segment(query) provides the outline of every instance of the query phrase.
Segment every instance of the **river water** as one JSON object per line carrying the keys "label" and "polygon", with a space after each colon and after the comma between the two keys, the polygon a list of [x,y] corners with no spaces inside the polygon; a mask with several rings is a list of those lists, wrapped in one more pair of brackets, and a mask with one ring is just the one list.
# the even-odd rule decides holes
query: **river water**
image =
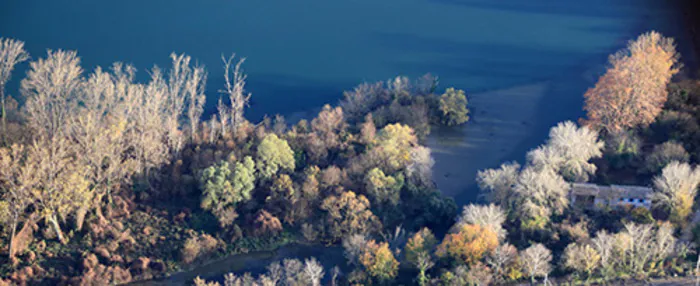
{"label": "river water", "polygon": [[[550,127],[563,120],[575,120],[582,115],[582,95],[604,69],[607,56],[641,33],[653,29],[679,39],[681,52],[688,56],[680,15],[674,8],[675,0],[598,0],[576,1],[548,0],[271,0],[217,0],[197,1],[175,0],[130,0],[108,1],[80,0],[53,1],[29,0],[6,0],[0,2],[0,36],[23,40],[34,59],[43,56],[46,49],[77,49],[87,71],[119,61],[132,63],[140,70],[139,78],[147,79],[146,70],[154,65],[168,66],[170,52],[187,53],[209,68],[208,94],[212,103],[223,84],[220,56],[234,52],[247,58],[248,88],[254,95],[248,114],[249,119],[258,120],[265,114],[281,114],[292,117],[307,116],[326,103],[335,104],[346,90],[363,81],[385,80],[398,75],[415,77],[428,72],[439,76],[441,88],[452,87],[467,90],[472,119],[464,128],[436,128],[428,141],[436,159],[434,177],[442,192],[463,204],[476,200],[475,173],[481,169],[495,167],[505,160],[523,160],[526,151],[542,143]],[[279,255],[270,254],[256,258],[262,266]],[[314,252],[283,249],[282,253],[309,256]],[[18,79],[8,85],[10,94],[17,94]],[[217,266],[219,272],[248,269],[232,266],[226,269]],[[23,74],[24,64],[14,76]]]}

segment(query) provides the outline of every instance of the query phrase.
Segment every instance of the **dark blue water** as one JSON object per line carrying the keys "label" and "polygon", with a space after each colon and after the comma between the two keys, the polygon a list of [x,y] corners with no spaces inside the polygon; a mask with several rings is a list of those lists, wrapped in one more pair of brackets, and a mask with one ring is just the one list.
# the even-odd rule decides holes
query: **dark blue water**
{"label": "dark blue water", "polygon": [[669,19],[668,1],[650,0],[602,0],[580,1],[536,0],[358,0],[338,1],[316,0],[293,1],[279,0],[254,1],[228,0],[192,1],[184,0],[130,0],[108,1],[78,0],[55,1],[43,0],[4,0],[0,5],[0,36],[22,39],[33,57],[43,56],[46,49],[77,49],[88,72],[97,66],[108,66],[115,61],[133,63],[145,79],[147,69],[154,65],[167,66],[169,52],[188,53],[208,67],[210,74],[208,94],[214,101],[222,84],[220,54],[236,53],[249,59],[245,67],[249,75],[249,88],[254,94],[250,117],[256,120],[266,113],[288,114],[337,100],[343,91],[362,81],[384,80],[397,75],[417,76],[429,72],[439,75],[444,87],[455,86],[473,92],[501,88],[555,77],[586,62],[598,64],[611,52],[640,31],[652,28],[664,30]]}
{"label": "dark blue water", "polygon": [[[525,152],[543,142],[549,128],[560,121],[581,117],[582,96],[604,69],[607,55],[621,48],[640,33],[653,29],[679,39],[681,52],[688,58],[689,42],[684,38],[680,14],[674,8],[675,0],[336,0],[206,0],[129,0],[107,1],[83,0],[1,0],[0,5],[0,36],[23,40],[34,58],[44,56],[46,49],[77,49],[87,71],[119,61],[135,64],[140,71],[140,79],[147,78],[146,70],[154,65],[168,66],[170,52],[187,53],[209,68],[208,96],[214,102],[223,83],[220,57],[234,52],[247,58],[248,88],[253,94],[253,104],[248,113],[249,119],[258,120],[265,114],[282,114],[295,117],[306,116],[325,103],[336,103],[344,91],[363,81],[377,81],[400,75],[415,77],[429,72],[439,76],[442,88],[453,86],[467,91],[473,119],[464,128],[436,129],[428,142],[437,161],[434,176],[441,190],[463,204],[476,199],[475,175],[478,170],[497,166],[505,160],[523,160]],[[18,79],[24,72],[20,70],[8,88],[11,94],[17,94]]]}

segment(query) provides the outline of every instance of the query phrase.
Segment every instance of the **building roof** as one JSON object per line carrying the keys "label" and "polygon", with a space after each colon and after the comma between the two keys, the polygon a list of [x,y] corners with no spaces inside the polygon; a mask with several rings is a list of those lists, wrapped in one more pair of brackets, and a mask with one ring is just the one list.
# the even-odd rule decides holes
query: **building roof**
{"label": "building roof", "polygon": [[653,192],[652,188],[642,186],[620,185],[603,186],[589,183],[573,183],[572,185],[571,192],[576,195],[587,195],[599,197],[618,198],[650,198]]}
{"label": "building roof", "polygon": [[599,195],[601,186],[595,185],[597,184],[583,183],[573,183],[571,188],[571,192],[574,194],[579,195],[586,195],[597,196]]}

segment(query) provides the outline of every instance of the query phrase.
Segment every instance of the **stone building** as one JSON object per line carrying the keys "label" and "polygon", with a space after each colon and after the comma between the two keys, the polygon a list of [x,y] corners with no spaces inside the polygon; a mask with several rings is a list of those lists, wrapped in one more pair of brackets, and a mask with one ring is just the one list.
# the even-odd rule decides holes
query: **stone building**
{"label": "stone building", "polygon": [[570,192],[570,202],[572,206],[588,209],[599,209],[607,207],[611,208],[624,206],[643,207],[647,209],[651,208],[653,189],[648,187],[623,185],[616,185],[604,186],[587,183],[573,183]]}

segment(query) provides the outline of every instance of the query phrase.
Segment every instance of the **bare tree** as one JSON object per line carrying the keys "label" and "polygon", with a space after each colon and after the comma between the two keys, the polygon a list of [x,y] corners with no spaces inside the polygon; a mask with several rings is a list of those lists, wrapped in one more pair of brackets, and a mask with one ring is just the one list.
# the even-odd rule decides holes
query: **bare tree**
{"label": "bare tree", "polygon": [[606,277],[613,274],[615,262],[616,261],[614,253],[615,249],[616,240],[614,236],[609,234],[604,230],[596,233],[596,237],[592,239],[592,246],[597,252],[600,256],[600,262],[601,270],[603,277]]}
{"label": "bare tree", "polygon": [[224,63],[225,72],[224,76],[225,80],[225,89],[221,92],[229,96],[230,108],[230,116],[229,118],[231,122],[230,126],[234,133],[244,119],[244,109],[248,104],[251,94],[245,92],[245,81],[247,77],[243,72],[242,68],[245,58],[240,59],[234,66],[233,63],[236,54],[232,54],[227,60],[222,54],[222,59]]}
{"label": "bare tree", "polygon": [[536,148],[529,151],[526,155],[527,161],[527,165],[537,169],[537,170],[548,169],[552,170],[558,173],[560,169],[564,162],[564,159],[560,153],[554,148],[550,146],[546,145],[541,145]]}
{"label": "bare tree", "polygon": [[128,108],[128,117],[127,138],[129,147],[133,149],[134,156],[138,163],[138,170],[145,173],[149,178],[149,171],[153,168],[159,166],[165,162],[170,154],[168,142],[177,141],[179,140],[172,140],[173,136],[169,135],[169,128],[166,124],[170,115],[168,114],[168,91],[167,86],[162,76],[160,69],[154,68],[151,72],[151,78],[147,85],[135,85],[131,87],[127,103],[129,104]]}
{"label": "bare tree", "polygon": [[331,286],[336,286],[337,284],[337,279],[341,274],[340,268],[337,266],[336,266],[332,268],[331,273],[332,276],[331,281]]}
{"label": "bare tree", "polygon": [[421,146],[416,146],[411,151],[411,161],[407,167],[406,170],[408,177],[416,184],[424,186],[433,186],[432,172],[432,168],[435,162],[431,154],[430,148]]}
{"label": "bare tree", "polygon": [[438,77],[428,73],[415,80],[413,84],[413,92],[419,95],[428,95],[434,92],[437,86],[439,81]]}
{"label": "bare tree", "polygon": [[[518,178],[518,182],[515,188],[519,203],[519,210],[523,216],[521,220],[533,222],[546,222],[552,214],[560,214],[568,205],[568,194],[569,186],[562,177],[549,168],[538,170],[529,166],[523,170]],[[532,227],[539,228],[544,227],[544,225],[539,224]]]}
{"label": "bare tree", "polygon": [[304,265],[300,260],[296,259],[283,259],[284,274],[285,278],[283,280],[283,285],[293,286],[300,285],[305,285],[303,277],[303,269]]}
{"label": "bare tree", "polygon": [[[183,119],[183,114],[187,114],[187,120],[190,128],[190,140],[194,139],[200,123],[200,119],[206,99],[204,92],[207,74],[202,66],[196,65],[194,67],[190,65],[191,57],[183,54],[179,55],[173,53],[170,56],[172,60],[172,66],[168,74],[165,113],[163,113],[171,152],[178,153],[182,146],[182,132],[180,124]],[[160,82],[161,78],[156,80]]]}
{"label": "bare tree", "polygon": [[671,209],[672,220],[676,222],[684,222],[691,213],[700,180],[700,169],[694,168],[688,164],[675,161],[669,164],[663,169],[661,174],[653,179],[656,192],[654,194],[654,202],[658,205],[668,207]]}
{"label": "bare tree", "polygon": [[477,175],[477,182],[482,191],[484,191],[488,201],[496,203],[509,209],[513,201],[513,190],[517,182],[520,170],[520,165],[515,162],[503,163],[498,169],[490,169],[479,171]]}
{"label": "bare tree", "polygon": [[217,106],[219,124],[218,124],[220,131],[219,129],[220,134],[222,137],[226,137],[228,133],[230,121],[230,112],[229,107],[224,104],[223,103],[222,99],[220,96]]}
{"label": "bare tree", "polygon": [[35,142],[30,150],[29,159],[31,163],[36,165],[36,175],[38,179],[37,189],[31,193],[39,214],[48,222],[55,232],[59,240],[63,243],[67,242],[64,237],[60,225],[59,218],[66,218],[73,215],[75,211],[88,204],[93,196],[89,191],[88,183],[84,178],[84,167],[77,166],[70,156],[68,142],[62,136],[52,141],[40,140]]}
{"label": "bare tree", "polygon": [[270,264],[267,268],[267,276],[273,281],[275,285],[280,281],[281,281],[284,275],[284,270],[281,265],[279,261]]}
{"label": "bare tree", "polygon": [[24,42],[18,40],[6,38],[0,38],[0,109],[2,121],[2,138],[4,144],[5,140],[7,111],[6,110],[5,87],[10,78],[15,66],[16,65],[29,59],[29,55],[24,49]]}
{"label": "bare tree", "polygon": [[528,153],[528,160],[530,165],[540,168],[551,168],[556,172],[561,174],[567,179],[571,181],[584,182],[588,180],[590,175],[594,174],[596,170],[596,166],[588,161],[593,158],[598,158],[602,156],[602,150],[604,143],[598,140],[598,133],[585,126],[578,128],[574,122],[566,121],[557,125],[550,130],[549,139],[546,144]]}
{"label": "bare tree", "polygon": [[518,258],[518,250],[512,245],[508,243],[500,245],[486,258],[486,262],[488,266],[492,268],[495,274],[501,279],[507,275],[507,268],[515,264]]}
{"label": "bare tree", "polygon": [[360,84],[351,91],[344,91],[344,97],[340,104],[344,111],[350,118],[361,119],[369,112],[376,107],[377,103],[390,99],[390,94],[384,87],[384,82],[378,82],[373,84],[367,83]]}
{"label": "bare tree", "polygon": [[459,230],[464,224],[476,224],[489,229],[498,235],[500,241],[504,239],[507,233],[503,226],[506,219],[506,216],[504,212],[500,207],[493,204],[487,205],[481,205],[469,204],[463,208],[462,214],[453,228]]}
{"label": "bare tree", "polygon": [[589,278],[593,271],[599,266],[600,260],[600,256],[594,248],[587,244],[581,245],[575,243],[571,243],[573,244],[568,245],[564,253],[563,260],[565,266],[574,270],[577,272],[582,272],[586,274],[586,278]]}
{"label": "bare tree", "polygon": [[316,286],[320,286],[321,280],[324,275],[324,271],[323,267],[316,259],[312,257],[311,259],[306,259],[304,265],[304,273],[307,279],[308,285]]}
{"label": "bare tree", "polygon": [[676,250],[678,245],[677,240],[674,236],[674,228],[669,222],[665,222],[660,224],[656,230],[655,235],[654,242],[651,248],[652,254],[653,254],[652,261],[662,265],[667,258],[672,256]]}
{"label": "bare tree", "polygon": [[76,102],[76,95],[82,83],[82,69],[80,65],[80,59],[75,51],[53,51],[49,50],[47,58],[38,60],[30,63],[30,68],[25,79],[21,81],[21,93],[26,99],[25,108],[28,116],[26,117],[27,123],[34,133],[34,137],[50,141],[65,134],[69,116],[74,113]]}
{"label": "bare tree", "polygon": [[523,270],[531,279],[533,284],[535,281],[535,277],[545,277],[545,283],[546,283],[548,274],[551,270],[551,265],[550,263],[552,259],[551,251],[543,245],[538,243],[531,246],[521,252],[520,257],[523,262]]}
{"label": "bare tree", "polygon": [[690,160],[690,155],[680,143],[672,141],[668,141],[655,146],[650,154],[645,157],[645,171],[652,173],[656,173],[662,170],[665,166],[674,161],[677,161],[683,163],[688,163]]}
{"label": "bare tree", "polygon": [[4,148],[0,149],[0,216],[3,224],[9,224],[10,231],[8,255],[11,260],[15,255],[15,236],[17,227],[25,218],[27,207],[32,203],[31,198],[31,192],[37,184],[36,167],[31,161],[27,162],[27,153],[24,146],[15,144],[8,148]]}
{"label": "bare tree", "polygon": [[620,264],[629,271],[635,274],[643,273],[644,268],[653,256],[653,252],[652,248],[654,244],[654,228],[650,225],[640,225],[632,223],[627,223],[625,227],[624,231],[616,234],[617,245],[617,252],[621,254]]}
{"label": "bare tree", "polygon": [[36,166],[37,190],[32,193],[32,198],[38,211],[52,226],[61,242],[65,242],[59,222],[59,217],[64,219],[86,205],[92,196],[84,179],[85,168],[76,164],[72,157],[74,147],[69,138],[71,117],[77,113],[80,93],[84,84],[81,67],[79,65],[80,60],[75,52],[58,51],[54,52],[49,50],[47,58],[32,62],[26,78],[21,82],[21,93],[26,97],[25,110],[27,114],[27,123],[33,134],[33,144],[29,151],[28,162]]}
{"label": "bare tree", "polygon": [[353,265],[360,265],[359,260],[361,256],[364,252],[367,244],[367,239],[365,235],[359,234],[354,234],[342,240],[342,245],[344,249],[344,254],[348,262]]}
{"label": "bare tree", "polygon": [[[78,94],[78,99],[81,103],[76,109],[75,113],[69,116],[68,129],[68,135],[72,142],[76,160],[82,166],[86,166],[86,178],[90,183],[90,188],[95,194],[95,202],[90,206],[97,211],[98,216],[102,218],[101,210],[102,200],[105,195],[111,199],[111,191],[114,186],[124,182],[136,171],[136,161],[125,155],[129,147],[125,136],[128,120],[124,104],[126,87],[133,84],[134,68],[117,63],[113,67],[114,75],[104,72],[99,68],[89,77],[83,86],[83,91]],[[80,229],[87,209],[83,208],[78,211],[76,218],[77,229]]]}
{"label": "bare tree", "polygon": [[205,69],[201,66],[196,66],[191,69],[190,74],[185,86],[185,90],[187,95],[188,101],[187,114],[190,127],[191,140],[194,140],[197,133],[201,118],[204,111],[204,105],[206,102],[206,95],[204,94],[207,75]]}
{"label": "bare tree", "polygon": [[617,272],[626,272],[637,275],[643,275],[656,270],[659,265],[664,265],[667,259],[680,256],[686,251],[686,244],[678,241],[674,236],[674,228],[670,223],[664,222],[657,226],[649,224],[641,224],[627,223],[621,232],[613,235],[603,231],[597,233],[591,245],[599,257],[601,275],[606,278],[610,277]]}

